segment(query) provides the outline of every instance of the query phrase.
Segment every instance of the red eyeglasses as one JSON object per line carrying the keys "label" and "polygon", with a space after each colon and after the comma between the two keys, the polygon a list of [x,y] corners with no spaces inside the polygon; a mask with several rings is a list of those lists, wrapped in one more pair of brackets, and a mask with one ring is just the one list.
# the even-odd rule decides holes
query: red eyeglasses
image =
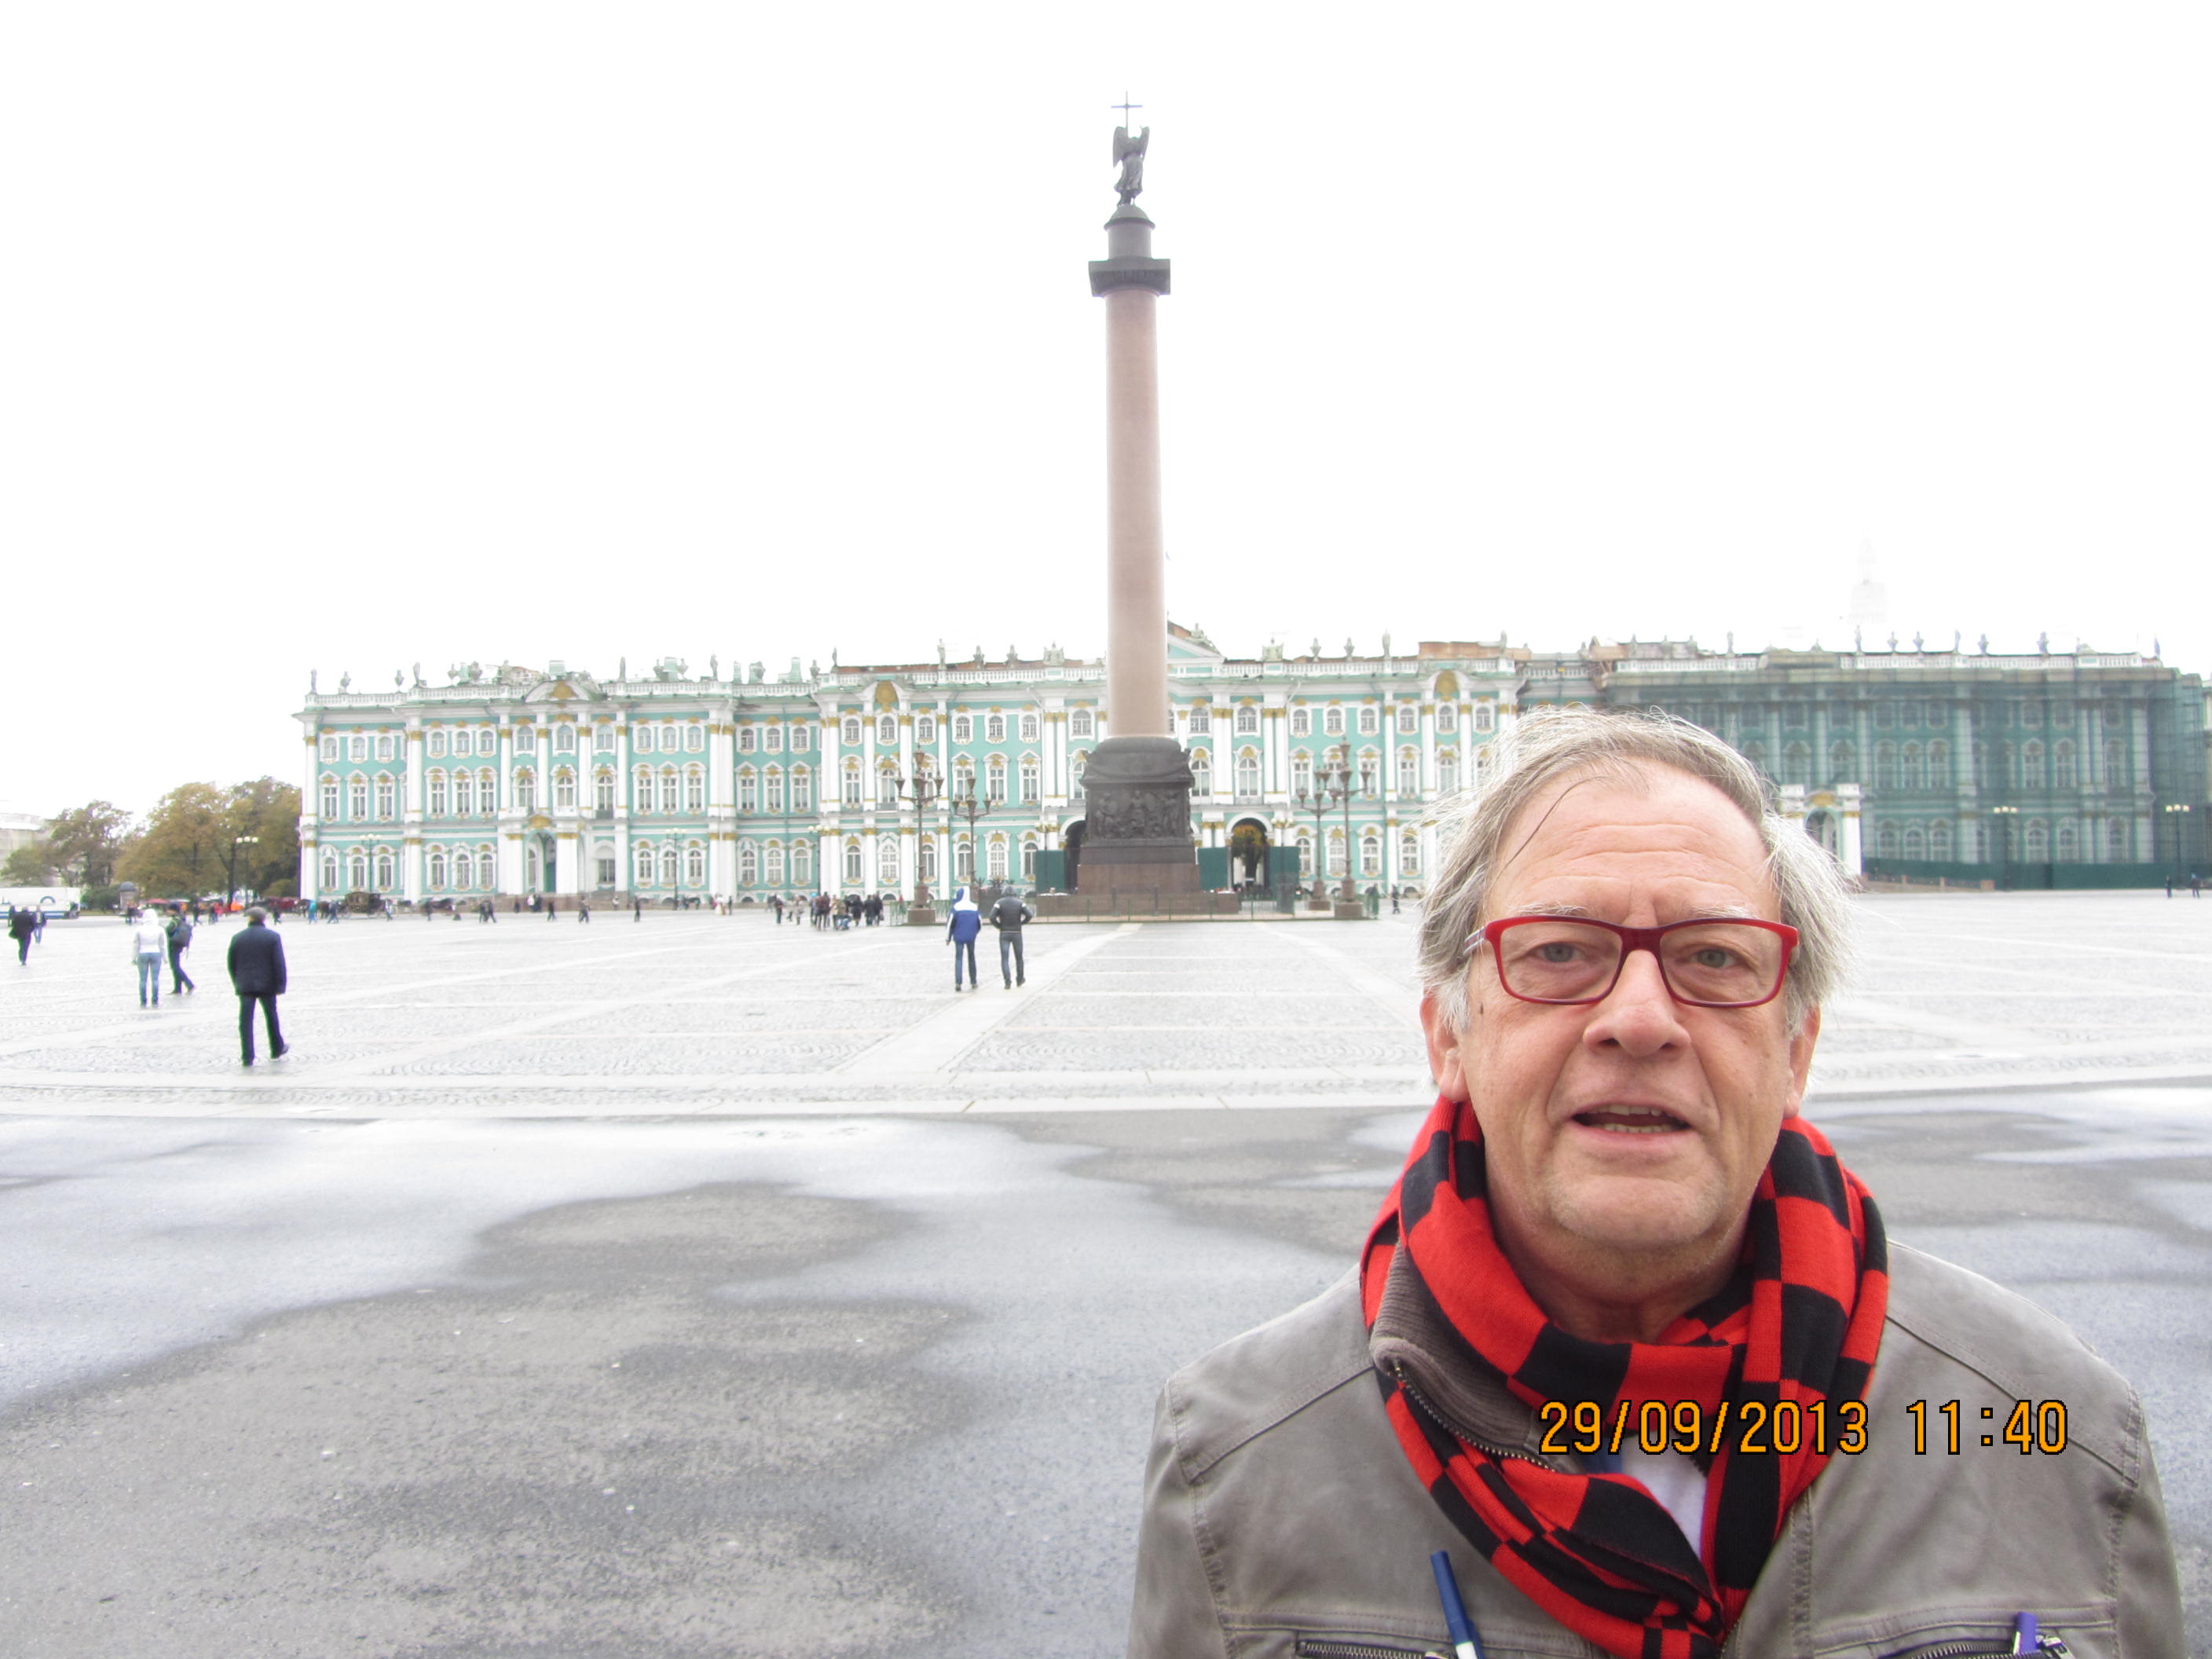
{"label": "red eyeglasses", "polygon": [[1549,1005],[1594,1005],[1611,994],[1631,952],[1651,951],[1670,996],[1678,1002],[1703,1007],[1752,1007],[1771,1001],[1779,992],[1800,935],[1788,925],[1756,919],[1693,918],[1644,929],[1594,920],[1522,915],[1490,921],[1466,941],[1470,951],[1479,943],[1489,945],[1504,988],[1516,1000]]}

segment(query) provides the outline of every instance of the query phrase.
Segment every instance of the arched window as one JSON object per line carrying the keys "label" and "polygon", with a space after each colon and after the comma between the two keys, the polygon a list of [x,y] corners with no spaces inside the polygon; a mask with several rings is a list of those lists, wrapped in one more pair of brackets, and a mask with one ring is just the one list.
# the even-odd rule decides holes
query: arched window
{"label": "arched window", "polygon": [[1034,805],[1039,801],[1041,792],[1041,772],[1038,758],[1032,754],[1022,757],[1019,775],[1020,799],[1023,804]]}
{"label": "arched window", "polygon": [[994,882],[1003,882],[1007,877],[1008,842],[1005,834],[994,834],[987,840],[987,879]]}
{"label": "arched window", "polygon": [[376,890],[387,892],[394,884],[394,860],[389,850],[379,850],[374,858],[374,880]]}
{"label": "arched window", "polygon": [[594,804],[596,811],[602,813],[611,813],[615,805],[615,775],[611,769],[602,768],[594,774]]}
{"label": "arched window", "polygon": [[335,821],[338,818],[340,800],[338,781],[333,776],[325,775],[321,781],[319,814],[325,820]]}
{"label": "arched window", "polygon": [[1358,731],[1359,735],[1367,736],[1376,735],[1378,731],[1378,711],[1373,705],[1363,705],[1358,711]]}
{"label": "arched window", "polygon": [[1304,750],[1292,754],[1291,770],[1291,789],[1293,796],[1310,793],[1312,787],[1312,762],[1310,755]]}
{"label": "arched window", "polygon": [[896,720],[894,716],[887,714],[878,716],[876,724],[876,739],[878,747],[896,747],[898,742]]}
{"label": "arched window", "polygon": [[1302,831],[1297,835],[1297,841],[1300,872],[1303,878],[1310,881],[1323,873],[1316,866],[1313,840],[1310,832]]}
{"label": "arched window", "polygon": [[650,726],[641,725],[633,729],[631,744],[634,752],[642,754],[653,752],[655,745],[653,730]]}
{"label": "arched window", "polygon": [[848,746],[859,746],[862,738],[860,720],[856,717],[847,717],[842,723],[840,734],[842,743]]}
{"label": "arched window", "polygon": [[368,860],[365,853],[356,850],[349,854],[347,860],[348,886],[349,890],[361,890],[368,887]]}
{"label": "arched window", "polygon": [[2030,863],[2040,863],[2048,860],[2048,830],[2045,821],[2039,818],[2032,818],[2027,823],[2025,837],[2026,855]]}
{"label": "arched window", "polygon": [[770,842],[765,850],[765,875],[767,884],[772,888],[781,886],[785,879],[785,849],[781,842]]}
{"label": "arched window", "polygon": [[2022,787],[2022,775],[2020,749],[2013,741],[2006,740],[2001,745],[2001,755],[2004,775],[2011,787],[2016,790]]}
{"label": "arched window", "polygon": [[365,735],[356,733],[349,736],[348,741],[348,758],[355,763],[365,762],[368,757],[367,741]]}
{"label": "arched window", "polygon": [[923,713],[916,717],[916,744],[921,746],[933,745],[937,740],[937,720],[933,714]]}
{"label": "arched window", "polygon": [[772,766],[767,771],[764,780],[764,807],[767,811],[779,813],[784,810],[784,775],[780,768]]}
{"label": "arched window", "polygon": [[1069,720],[1070,736],[1073,738],[1089,739],[1094,736],[1094,714],[1089,708],[1078,708],[1071,714]]}
{"label": "arched window", "polygon": [[452,731],[452,753],[458,757],[465,757],[474,752],[472,729],[461,727]]}
{"label": "arched window", "polygon": [[442,758],[447,754],[448,735],[445,728],[433,727],[427,732],[425,741],[426,754],[432,758]]}
{"label": "arched window", "polygon": [[2126,862],[2130,860],[2130,837],[2129,823],[2124,819],[2116,816],[2106,818],[2105,833],[2106,862]]}
{"label": "arched window", "polygon": [[648,843],[638,842],[633,848],[634,875],[633,884],[639,888],[653,887],[655,866],[653,850]]}
{"label": "arched window", "polygon": [[554,738],[554,750],[556,754],[567,755],[574,753],[577,745],[575,728],[572,725],[562,724],[555,728]]}
{"label": "arched window", "polygon": [[336,763],[340,758],[339,749],[339,740],[335,735],[326,734],[320,738],[319,752],[319,760],[325,763]]}
{"label": "arched window", "polygon": [[2103,781],[2108,787],[2118,788],[2127,787],[2130,781],[2124,744],[2116,738],[2106,742],[2104,748],[2105,777]]}
{"label": "arched window", "polygon": [[974,762],[965,755],[955,757],[951,775],[951,799],[957,800],[972,797],[975,790]]}
{"label": "arched window", "polygon": [[748,769],[739,773],[737,780],[738,792],[738,811],[742,813],[750,813],[757,810],[758,781],[754,774]]}
{"label": "arched window", "polygon": [[1075,750],[1070,757],[1071,785],[1079,791],[1082,787],[1085,772],[1087,766],[1088,750]]}
{"label": "arched window", "polygon": [[811,727],[802,722],[793,725],[790,732],[790,745],[792,752],[798,753],[808,750],[811,742]]}
{"label": "arched window", "polygon": [[2054,785],[2057,789],[2069,791],[2077,787],[2077,764],[2075,746],[2071,739],[2062,739],[2053,747]]}
{"label": "arched window", "polygon": [[515,753],[519,755],[529,754],[534,755],[536,749],[536,731],[533,726],[526,723],[519,725],[514,728],[514,744]]}
{"label": "arched window", "polygon": [[1027,743],[1038,741],[1040,727],[1038,717],[1035,712],[1024,712],[1020,715],[1018,727],[1019,740]]}
{"label": "arched window", "polygon": [[1418,732],[1418,707],[1411,702],[1401,702],[1395,709],[1395,729],[1401,735],[1415,735]]}
{"label": "arched window", "polygon": [[2032,740],[2024,745],[2021,753],[2022,778],[2023,787],[2031,790],[2039,790],[2044,787],[2045,749],[2040,740]]}
{"label": "arched window", "polygon": [[635,809],[641,813],[650,813],[653,806],[653,776],[649,768],[639,767],[634,775],[634,793]]}
{"label": "arched window", "polygon": [[878,837],[877,882],[879,886],[894,889],[899,886],[901,879],[901,856],[897,836],[886,835]]}
{"label": "arched window", "polygon": [[1458,721],[1457,704],[1450,702],[1442,702],[1437,706],[1435,728],[1439,735],[1450,735],[1456,732]]}
{"label": "arched window", "polygon": [[1211,734],[1211,706],[1202,702],[1191,706],[1188,712],[1188,732],[1193,734]]}
{"label": "arched window", "polygon": [[1250,736],[1258,734],[1260,717],[1258,708],[1249,704],[1242,704],[1237,708],[1235,716],[1235,734],[1238,736]]}
{"label": "arched window", "polygon": [[805,767],[794,767],[791,775],[791,810],[796,813],[812,811],[812,787],[811,772]]}
{"label": "arched window", "polygon": [[986,716],[985,727],[985,741],[994,743],[1005,741],[1006,727],[1003,714],[994,712]]}
{"label": "arched window", "polygon": [[678,886],[678,850],[672,845],[661,848],[660,865],[660,884],[672,889]]}
{"label": "arched window", "polygon": [[1924,751],[1918,743],[1907,743],[1902,751],[1901,784],[1905,788],[1924,789],[1929,787]]}
{"label": "arched window", "polygon": [[1333,828],[1327,833],[1324,852],[1326,867],[1322,873],[1331,877],[1340,877],[1347,873],[1349,854],[1341,828]]}
{"label": "arched window", "polygon": [[348,817],[354,821],[362,821],[368,817],[368,789],[367,778],[356,775],[348,781]]}
{"label": "arched window", "polygon": [[1417,878],[1420,872],[1420,849],[1418,832],[1411,830],[1401,832],[1400,846],[1399,874],[1404,878]]}
{"label": "arched window", "polygon": [[1923,829],[1918,823],[1911,823],[1905,827],[1903,838],[1904,855],[1907,860],[1923,860],[1926,854],[1926,836]]}
{"label": "arched window", "polygon": [[1382,872],[1382,845],[1380,835],[1372,830],[1362,831],[1359,843],[1360,875],[1368,878],[1378,877]]}
{"label": "arched window", "polygon": [[793,843],[791,849],[791,880],[795,885],[805,887],[812,885],[814,854],[811,842],[801,841]]}
{"label": "arched window", "polygon": [[320,888],[324,894],[333,894],[338,886],[338,860],[335,852],[325,851],[322,856],[320,866]]}
{"label": "arched window", "polygon": [[427,778],[428,815],[434,819],[447,817],[449,807],[449,797],[447,775],[441,769],[429,773]]}
{"label": "arched window", "polygon": [[554,804],[556,810],[568,811],[575,807],[575,780],[574,772],[564,766],[554,775]]}
{"label": "arched window", "polygon": [[738,750],[740,754],[753,754],[759,746],[761,739],[756,728],[750,724],[738,728]]}
{"label": "arched window", "polygon": [[1037,845],[1035,836],[1025,836],[1021,844],[1021,879],[1032,883],[1036,880]]}
{"label": "arched window", "polygon": [[1950,861],[1954,853],[1954,837],[1952,823],[1947,819],[1936,819],[1929,827],[1929,857],[1936,861]]}
{"label": "arched window", "polygon": [[1444,753],[1438,756],[1437,764],[1437,787],[1440,795],[1449,795],[1458,790],[1460,781],[1460,769],[1457,757],[1455,754]]}
{"label": "arched window", "polygon": [[535,804],[535,773],[527,769],[517,771],[514,777],[515,793],[514,796],[517,810],[526,813],[533,811]]}
{"label": "arched window", "polygon": [[842,765],[842,803],[846,807],[858,808],[862,803],[862,779],[860,761],[856,757],[848,757]]}
{"label": "arched window", "polygon": [[848,886],[857,886],[863,879],[862,849],[858,837],[848,837],[843,846],[842,879]]}
{"label": "arched window", "polygon": [[1340,706],[1331,705],[1323,713],[1323,733],[1327,736],[1342,736],[1345,731],[1344,711]]}
{"label": "arched window", "polygon": [[685,811],[695,814],[705,811],[705,775],[703,769],[696,765],[687,768],[684,775]]}
{"label": "arched window", "polygon": [[1189,763],[1193,778],[1193,794],[1200,796],[1211,794],[1212,791],[1210,757],[1206,750],[1194,750],[1190,753]]}
{"label": "arched window", "polygon": [[673,767],[664,769],[659,776],[659,810],[665,814],[675,814],[679,811],[680,778]]}
{"label": "arched window", "polygon": [[920,839],[917,854],[919,878],[925,883],[934,883],[938,876],[938,844],[934,836],[925,834]]}
{"label": "arched window", "polygon": [[1003,805],[1006,797],[1007,769],[1006,757],[1000,754],[993,754],[988,758],[986,787],[988,801],[993,805]]}
{"label": "arched window", "polygon": [[695,722],[684,727],[684,746],[687,750],[696,752],[703,751],[705,745],[705,732],[703,726]]}
{"label": "arched window", "polygon": [[1496,721],[1496,704],[1486,700],[1476,703],[1474,709],[1474,729],[1479,734],[1486,734],[1494,731]]}
{"label": "arched window", "polygon": [[974,868],[972,849],[967,836],[963,833],[954,837],[952,850],[955,881],[972,881]]}
{"label": "arched window", "polygon": [[759,856],[757,849],[750,841],[745,841],[739,843],[738,860],[738,880],[741,886],[750,887],[757,884]]}
{"label": "arched window", "polygon": [[479,769],[477,776],[478,810],[481,815],[488,817],[495,815],[498,810],[498,799],[495,783],[495,775],[489,768]]}
{"label": "arched window", "polygon": [[380,762],[389,762],[394,758],[395,750],[395,738],[389,732],[379,733],[374,741],[374,752],[376,760]]}
{"label": "arched window", "polygon": [[2063,818],[2057,823],[2055,837],[2057,861],[2065,863],[2078,861],[2078,832],[2075,822],[2069,818]]}
{"label": "arched window", "polygon": [[1311,728],[1310,711],[1304,707],[1292,708],[1291,715],[1291,736],[1301,738],[1310,736]]}
{"label": "arched window", "polygon": [[600,723],[594,727],[594,748],[596,753],[609,754],[616,752],[617,746],[617,734],[616,727],[611,723]]}
{"label": "arched window", "polygon": [[1419,792],[1419,752],[1412,748],[1403,748],[1398,753],[1396,793],[1402,797],[1416,796]]}
{"label": "arched window", "polygon": [[1261,765],[1258,754],[1248,746],[1240,751],[1236,759],[1235,788],[1237,798],[1247,799],[1256,798],[1261,793]]}
{"label": "arched window", "polygon": [[428,884],[434,889],[442,889],[447,885],[447,863],[442,849],[432,848],[428,857]]}
{"label": "arched window", "polygon": [[1898,827],[1893,820],[1880,821],[1876,832],[1877,849],[1879,856],[1885,858],[1893,858],[1899,855],[1899,839]]}
{"label": "arched window", "polygon": [[1877,789],[1892,790],[1897,788],[1897,749],[1894,744],[1887,741],[1877,744],[1875,750],[1875,785]]}
{"label": "arched window", "polygon": [[1358,758],[1359,792],[1365,796],[1378,793],[1379,758],[1373,750],[1363,750]]}
{"label": "arched window", "polygon": [[1790,742],[1784,750],[1785,782],[1807,787],[1812,782],[1811,750],[1808,744],[1801,740]]}
{"label": "arched window", "polygon": [[695,843],[687,847],[684,853],[684,879],[687,885],[696,887],[704,884],[706,873],[706,856],[704,848]]}
{"label": "arched window", "polygon": [[475,816],[475,793],[473,775],[469,771],[456,771],[451,779],[454,816],[463,817]]}
{"label": "arched window", "polygon": [[895,761],[886,760],[878,765],[876,800],[878,806],[884,808],[896,808],[899,803],[899,775]]}

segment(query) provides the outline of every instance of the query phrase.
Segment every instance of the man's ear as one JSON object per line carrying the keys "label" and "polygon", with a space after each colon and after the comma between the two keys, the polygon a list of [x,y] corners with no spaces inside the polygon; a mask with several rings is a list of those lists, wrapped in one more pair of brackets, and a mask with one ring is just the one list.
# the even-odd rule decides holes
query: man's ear
{"label": "man's ear", "polygon": [[1462,1034],[1451,1027],[1438,994],[1432,989],[1424,994],[1420,1006],[1420,1015],[1432,1079],[1442,1095],[1457,1101],[1468,1098],[1468,1091],[1460,1046]]}
{"label": "man's ear", "polygon": [[1801,1110],[1821,1023],[1821,1011],[1816,1006],[1808,1010],[1802,1024],[1790,1037],[1790,1090],[1785,1102],[1783,1115],[1786,1118],[1797,1115]]}

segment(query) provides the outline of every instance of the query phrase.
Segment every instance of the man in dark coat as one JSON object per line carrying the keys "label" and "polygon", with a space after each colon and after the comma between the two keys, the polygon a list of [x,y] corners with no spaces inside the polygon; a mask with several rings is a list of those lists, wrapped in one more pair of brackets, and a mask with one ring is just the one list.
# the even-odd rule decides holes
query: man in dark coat
{"label": "man in dark coat", "polygon": [[993,927],[999,930],[1000,966],[1006,989],[1025,983],[1023,927],[1027,922],[1035,921],[1035,913],[1020,897],[1010,890],[1003,892],[994,905],[989,919]]}
{"label": "man in dark coat", "polygon": [[28,907],[11,907],[9,921],[9,935],[17,942],[20,965],[27,965],[27,951],[38,923],[34,913]]}
{"label": "man in dark coat", "polygon": [[226,963],[240,1004],[240,1027],[243,1065],[254,1065],[253,1013],[258,1003],[264,1017],[272,1060],[288,1053],[280,1029],[276,999],[289,988],[282,939],[266,925],[266,912],[258,905],[247,910],[247,926],[231,937]]}

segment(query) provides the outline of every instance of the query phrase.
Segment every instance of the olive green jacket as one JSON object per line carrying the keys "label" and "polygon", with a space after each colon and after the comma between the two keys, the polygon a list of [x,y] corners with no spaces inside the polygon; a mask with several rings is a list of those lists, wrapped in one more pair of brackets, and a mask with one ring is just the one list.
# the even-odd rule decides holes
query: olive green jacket
{"label": "olive green jacket", "polygon": [[[1796,1505],[1725,1648],[1731,1659],[1864,1659],[2009,1651],[2014,1614],[2027,1610],[2078,1659],[2177,1659],[2185,1652],[2175,1565],[2142,1410],[2130,1387],[2052,1316],[1987,1279],[1893,1243],[1888,1316],[1868,1400],[1866,1450],[1834,1458]],[[1499,1577],[1454,1528],[1418,1481],[1384,1413],[1353,1275],[1312,1302],[1226,1345],[1173,1376],[1159,1401],[1140,1535],[1130,1659],[1392,1659],[1451,1652],[1428,1562],[1431,1551],[1448,1549],[1486,1659],[1605,1659]],[[1544,1458],[1541,1425],[1501,1384],[1460,1375],[1449,1389],[1457,1421],[1489,1443]],[[2018,1400],[2065,1405],[2063,1450],[2023,1452],[2001,1437]],[[1944,1401],[1959,1401],[1960,1452],[1949,1454]],[[1913,1401],[1925,1401],[1926,1451],[1917,1450]],[[1408,1344],[1399,1331],[1386,1358],[1403,1364]],[[2045,1443],[2056,1439],[2057,1418],[2042,1414]]]}

